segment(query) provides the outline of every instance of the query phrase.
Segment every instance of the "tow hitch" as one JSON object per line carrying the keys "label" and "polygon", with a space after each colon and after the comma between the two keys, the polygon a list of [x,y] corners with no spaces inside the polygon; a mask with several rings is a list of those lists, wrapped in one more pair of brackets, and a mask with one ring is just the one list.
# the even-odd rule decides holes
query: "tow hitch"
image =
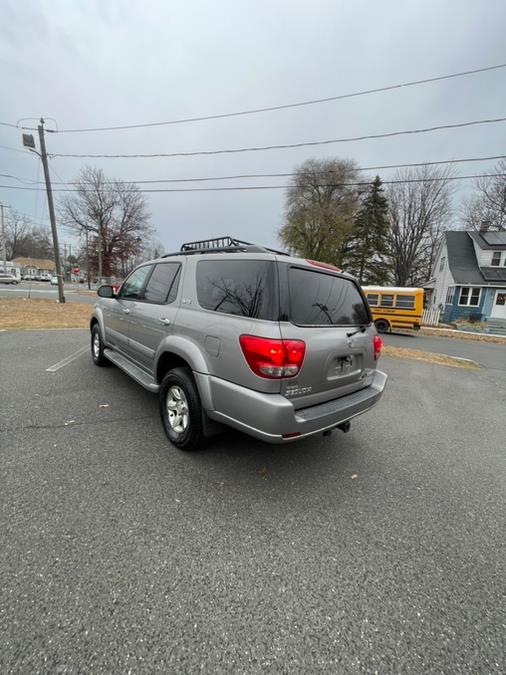
{"label": "tow hitch", "polygon": [[[350,431],[351,425],[351,421],[349,420],[340,424],[333,428],[335,428],[340,429],[343,433],[347,433]],[[324,431],[323,432],[323,436],[330,436],[333,430],[334,429],[328,429]]]}

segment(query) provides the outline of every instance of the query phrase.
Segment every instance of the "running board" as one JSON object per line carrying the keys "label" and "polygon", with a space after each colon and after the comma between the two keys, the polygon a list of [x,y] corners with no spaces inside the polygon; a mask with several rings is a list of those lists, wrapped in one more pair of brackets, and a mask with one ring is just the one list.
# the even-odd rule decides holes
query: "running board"
{"label": "running board", "polygon": [[160,386],[145,371],[117,352],[107,348],[103,352],[106,358],[126,373],[147,390],[153,393],[158,393]]}

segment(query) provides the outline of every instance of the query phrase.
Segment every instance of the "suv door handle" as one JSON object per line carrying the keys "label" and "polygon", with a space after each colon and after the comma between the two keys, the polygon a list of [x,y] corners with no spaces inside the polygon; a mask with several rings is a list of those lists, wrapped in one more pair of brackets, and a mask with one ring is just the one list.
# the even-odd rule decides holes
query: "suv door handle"
{"label": "suv door handle", "polygon": [[130,309],[128,308],[123,308],[123,312],[127,314],[131,313],[130,312]]}
{"label": "suv door handle", "polygon": [[159,318],[159,320],[162,324],[163,324],[167,326],[170,325],[170,319],[163,317]]}

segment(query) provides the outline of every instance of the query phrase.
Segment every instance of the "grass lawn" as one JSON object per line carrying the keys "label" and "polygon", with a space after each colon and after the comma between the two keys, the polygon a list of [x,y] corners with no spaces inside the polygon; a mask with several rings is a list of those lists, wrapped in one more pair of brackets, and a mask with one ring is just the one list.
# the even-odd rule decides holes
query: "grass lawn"
{"label": "grass lawn", "polygon": [[400,358],[411,359],[439,365],[472,370],[480,368],[474,361],[462,360],[455,357],[412,349],[408,348],[396,347],[385,345],[382,350],[382,355]]}
{"label": "grass lawn", "polygon": [[497,344],[506,344],[506,337],[500,337],[486,334],[474,333],[465,333],[454,330],[447,330],[439,328],[424,328],[422,327],[419,332],[420,334],[432,337],[444,337],[462,340],[471,340],[481,342],[485,342]]}
{"label": "grass lawn", "polygon": [[89,304],[72,303],[58,304],[54,300],[42,299],[12,298],[13,299],[0,298],[0,329],[27,329],[70,328],[88,328],[93,305]]}

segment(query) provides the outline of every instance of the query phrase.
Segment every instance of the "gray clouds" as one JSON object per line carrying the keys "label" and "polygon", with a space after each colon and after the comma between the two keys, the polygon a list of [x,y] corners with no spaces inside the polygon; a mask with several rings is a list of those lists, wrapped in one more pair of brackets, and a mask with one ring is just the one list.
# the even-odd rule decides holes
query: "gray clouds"
{"label": "gray clouds", "polygon": [[[433,76],[505,61],[506,5],[501,1],[366,2],[187,2],[23,2],[4,0],[2,7],[5,22],[0,40],[1,120],[12,121],[31,115],[55,117],[62,128],[153,121],[296,101]],[[165,152],[283,143],[380,132],[505,115],[506,71],[498,71],[409,89],[293,110],[161,128],[48,137],[48,150],[55,152]],[[506,123],[413,137],[359,142],[347,145],[212,157],[141,160],[95,160],[106,173],[128,180],[262,172],[289,171],[309,157],[345,156],[355,159],[360,165],[432,160],[506,152]],[[161,240],[169,250],[185,239],[228,233],[273,245],[283,218],[284,191],[148,194],[150,209]],[[0,171],[35,180],[39,172],[36,157],[0,150]],[[34,214],[36,194],[0,189],[0,200]],[[81,165],[80,160],[53,159],[53,167],[63,179],[72,180]],[[0,128],[0,144],[20,147],[20,131]],[[38,218],[47,217],[42,194],[37,197]],[[462,196],[471,186],[461,183],[455,196]],[[490,165],[473,165],[473,173]],[[385,179],[394,171],[383,171]]]}

